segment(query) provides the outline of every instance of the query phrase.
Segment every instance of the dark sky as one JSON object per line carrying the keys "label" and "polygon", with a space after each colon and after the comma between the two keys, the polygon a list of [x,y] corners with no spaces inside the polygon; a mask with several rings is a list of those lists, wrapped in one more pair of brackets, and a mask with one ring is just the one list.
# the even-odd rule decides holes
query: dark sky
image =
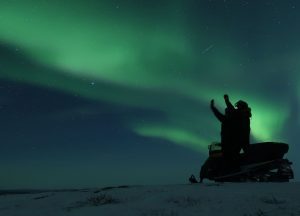
{"label": "dark sky", "polygon": [[267,141],[285,142],[290,144],[289,159],[293,161],[296,175],[300,169],[298,156],[299,148],[296,141],[299,129],[299,120],[300,20],[300,2],[287,0],[253,1],[224,0],[150,1],[137,0],[113,1],[79,0],[25,1],[1,0],[0,5],[0,115],[1,161],[0,188],[91,187],[119,184],[162,184],[185,183],[190,173],[197,173],[207,156],[207,145],[220,139],[219,134],[220,126],[209,109],[210,100],[214,98],[219,109],[224,109],[223,94],[228,93],[233,102],[241,99],[247,101],[252,110],[251,129],[252,142]]}

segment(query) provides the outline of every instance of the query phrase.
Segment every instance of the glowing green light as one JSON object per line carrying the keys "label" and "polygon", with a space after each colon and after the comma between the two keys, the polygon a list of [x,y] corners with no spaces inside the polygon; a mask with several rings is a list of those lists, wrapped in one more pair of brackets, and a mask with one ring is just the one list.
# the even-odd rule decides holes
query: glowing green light
{"label": "glowing green light", "polygon": [[151,125],[153,126],[146,126],[135,128],[135,130],[138,134],[151,137],[160,138],[188,147],[198,151],[202,151],[207,149],[208,141],[203,140],[201,137],[189,131],[185,131],[184,129],[171,127],[167,127],[160,125],[156,125],[158,126]]}
{"label": "glowing green light", "polygon": [[[94,4],[94,1],[81,2],[77,1],[71,1],[72,8],[58,0],[37,2],[32,0],[25,1],[1,1],[0,6],[0,40],[11,46],[19,47],[29,60],[44,69],[14,67],[1,69],[0,78],[14,80],[48,87],[95,100],[107,101],[119,104],[150,109],[166,115],[165,122],[154,124],[149,120],[145,126],[133,128],[140,135],[162,138],[197,150],[206,149],[207,144],[220,137],[212,137],[210,133],[212,131],[219,135],[219,122],[213,118],[209,106],[210,100],[215,99],[218,107],[224,110],[223,94],[228,93],[234,102],[240,99],[247,101],[252,109],[251,132],[259,140],[266,141],[275,139],[286,117],[287,109],[263,96],[259,96],[254,90],[258,81],[251,85],[252,92],[247,91],[243,86],[247,81],[241,63],[247,62],[246,54],[242,52],[233,39],[224,38],[222,34],[210,43],[210,35],[206,32],[201,33],[197,42],[190,39],[190,33],[195,31],[186,27],[184,21],[173,12],[166,16],[164,22],[158,17],[152,17],[140,22],[137,15],[127,14],[126,19],[117,11],[110,8],[110,1],[103,3],[95,10],[85,4]],[[170,6],[175,7],[174,1],[169,1]],[[132,122],[128,122],[128,127],[132,128]],[[181,1],[176,1],[177,8]],[[166,12],[162,10],[161,17]],[[91,82],[96,84],[91,86]]]}

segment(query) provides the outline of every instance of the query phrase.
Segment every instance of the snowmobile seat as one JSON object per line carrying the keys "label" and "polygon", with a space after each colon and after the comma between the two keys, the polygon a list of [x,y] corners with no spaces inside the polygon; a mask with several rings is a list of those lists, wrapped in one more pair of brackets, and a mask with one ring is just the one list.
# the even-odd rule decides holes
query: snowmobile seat
{"label": "snowmobile seat", "polygon": [[274,142],[264,142],[260,143],[252,144],[249,147],[247,154],[241,154],[241,164],[257,163],[279,159],[282,159],[285,153],[286,154],[287,153],[289,148],[288,144],[284,143]]}

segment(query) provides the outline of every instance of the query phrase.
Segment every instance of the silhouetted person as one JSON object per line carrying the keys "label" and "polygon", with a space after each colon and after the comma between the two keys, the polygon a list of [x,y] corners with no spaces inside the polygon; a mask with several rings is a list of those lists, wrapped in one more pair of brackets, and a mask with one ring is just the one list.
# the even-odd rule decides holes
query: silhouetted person
{"label": "silhouetted person", "polygon": [[211,101],[211,108],[213,112],[218,119],[221,123],[221,140],[222,150],[224,157],[229,164],[233,167],[238,166],[238,159],[241,148],[243,148],[244,152],[247,152],[249,146],[250,126],[251,109],[248,106],[246,102],[242,101],[238,101],[235,105],[237,108],[234,107],[230,101],[228,95],[224,95],[224,99],[226,104],[225,114],[222,114],[214,105],[214,100]]}
{"label": "silhouetted person", "polygon": [[249,148],[250,142],[250,119],[252,115],[251,112],[251,108],[249,108],[247,103],[241,100],[240,100],[234,105],[237,107],[235,117],[236,115],[236,132],[237,130],[236,139],[239,144],[240,142],[240,149],[243,149],[244,152],[247,153]]}
{"label": "silhouetted person", "polygon": [[214,114],[221,123],[221,139],[222,151],[224,155],[224,157],[229,158],[233,158],[233,153],[236,152],[237,147],[237,143],[233,139],[235,135],[234,126],[234,115],[235,109],[231,103],[230,102],[227,95],[224,96],[224,97],[227,107],[225,110],[225,114],[222,114],[214,105],[214,100],[211,101],[211,108]]}

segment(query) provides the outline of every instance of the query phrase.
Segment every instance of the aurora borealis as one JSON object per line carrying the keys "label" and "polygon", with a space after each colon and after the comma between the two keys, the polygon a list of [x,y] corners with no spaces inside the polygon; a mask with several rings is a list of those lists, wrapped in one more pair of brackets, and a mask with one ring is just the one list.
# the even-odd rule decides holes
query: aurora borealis
{"label": "aurora borealis", "polygon": [[299,126],[298,108],[299,94],[300,23],[300,4],[296,1],[246,1],[222,0],[153,1],[131,0],[120,1],[68,0],[36,1],[0,0],[0,72],[1,164],[2,174],[0,184],[4,188],[45,187],[78,187],[119,184],[183,183],[191,172],[197,173],[207,154],[207,145],[219,139],[220,126],[209,109],[209,101],[214,98],[219,109],[224,109],[223,94],[229,94],[233,102],[242,99],[249,103],[253,116],[251,122],[252,142],[273,140],[290,143],[289,158],[293,161],[296,175],[299,168],[297,155],[298,149],[296,137]]}

